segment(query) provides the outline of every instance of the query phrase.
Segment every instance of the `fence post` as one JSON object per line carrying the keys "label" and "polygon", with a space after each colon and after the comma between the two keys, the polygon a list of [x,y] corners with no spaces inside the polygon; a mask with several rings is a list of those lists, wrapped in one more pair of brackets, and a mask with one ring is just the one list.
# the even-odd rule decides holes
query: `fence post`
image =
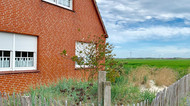
{"label": "fence post", "polygon": [[102,89],[103,89],[102,84],[104,82],[106,82],[106,71],[99,71],[98,78],[98,104],[102,104],[103,95],[101,94],[103,94]]}
{"label": "fence post", "polygon": [[22,96],[21,99],[21,106],[31,106],[31,101],[29,96]]}
{"label": "fence post", "polygon": [[1,91],[0,93],[0,105],[3,104],[2,97]]}
{"label": "fence post", "polygon": [[103,88],[102,92],[103,90],[103,106],[111,106],[111,82],[107,81],[102,83]]}

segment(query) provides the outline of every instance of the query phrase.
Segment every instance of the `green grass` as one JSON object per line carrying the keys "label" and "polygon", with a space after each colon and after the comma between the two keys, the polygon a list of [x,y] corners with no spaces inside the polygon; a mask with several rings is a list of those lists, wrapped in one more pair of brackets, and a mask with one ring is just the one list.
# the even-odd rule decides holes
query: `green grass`
{"label": "green grass", "polygon": [[139,88],[139,87],[134,86],[133,84],[129,83],[126,76],[123,75],[118,78],[116,78],[116,83],[114,84],[112,84],[111,95],[112,97],[112,103],[119,103],[118,105],[124,104],[124,105],[136,103],[140,103],[141,101],[148,100],[150,102],[155,98],[155,94],[154,92],[144,91],[146,92],[141,92]]}
{"label": "green grass", "polygon": [[[116,83],[113,83],[112,86],[111,92],[112,104],[118,103],[119,104],[137,103],[149,99],[147,100],[151,102],[155,96],[155,93],[152,93],[148,91],[142,92],[141,93],[139,87],[134,86],[131,82],[128,81],[128,75],[131,70],[131,69],[136,68],[140,66],[146,65],[152,67],[161,68],[165,67],[170,68],[174,70],[179,73],[179,78],[183,76],[188,73],[188,69],[190,66],[190,59],[173,59],[169,60],[165,59],[116,59],[119,61],[124,63],[124,74],[123,74],[118,78],[116,78]],[[92,102],[97,103],[97,82],[95,81],[94,80],[93,85],[91,88],[89,85],[90,82],[86,82],[78,81],[71,79],[68,80],[64,79],[65,80],[61,80],[57,83],[49,84],[49,86],[43,85],[35,89],[31,89],[30,92],[33,97],[37,95],[42,95],[40,96],[45,97],[48,99],[55,99],[59,100],[59,99],[63,100],[74,101],[78,103],[81,96],[83,98],[83,102]],[[86,93],[83,95],[79,95],[77,94],[81,94],[81,91],[76,90],[78,89],[83,89],[83,93]],[[144,77],[144,82],[146,82],[148,78]],[[88,100],[88,97],[90,97],[90,100]]]}
{"label": "green grass", "polygon": [[139,66],[146,65],[152,67],[162,68],[165,67],[170,68],[176,71],[177,73],[178,71],[179,76],[178,74],[178,79],[189,73],[188,70],[188,69],[190,66],[190,59],[116,59],[119,61],[124,63],[124,66],[125,70],[129,70],[131,68],[135,68]]}
{"label": "green grass", "polygon": [[[49,84],[49,86],[43,85],[41,85],[34,89],[31,87],[30,91],[26,94],[29,95],[29,93],[34,101],[35,96],[39,98],[39,94],[43,102],[43,100],[44,96],[47,100],[47,101],[55,99],[56,100],[63,101],[68,100],[68,103],[72,103],[71,102],[76,104],[80,102],[81,101],[84,103],[93,103],[97,104],[97,95],[98,97],[97,90],[98,90],[97,81],[91,82],[87,82],[77,81],[73,79],[68,79],[70,80],[63,79],[58,81],[60,82],[56,83]],[[148,99],[150,101],[155,97],[155,93],[147,92],[149,91],[144,92],[140,92],[140,89],[137,87],[133,86],[133,85],[128,83],[128,82],[124,76],[119,77],[121,78],[117,78],[117,82],[119,83],[113,84],[112,85],[111,94],[112,102],[113,106],[115,103],[122,104],[126,104],[137,103]],[[89,98],[90,96],[90,100]]]}
{"label": "green grass", "polygon": [[93,82],[85,82],[79,81],[72,79],[66,80],[68,79],[62,79],[64,80],[60,80],[56,83],[49,84],[48,86],[44,85],[40,85],[34,89],[32,86],[30,90],[28,93],[29,94],[32,96],[32,101],[35,97],[35,96],[39,97],[40,96],[43,100],[44,96],[49,102],[50,99],[54,100],[52,99],[63,101],[67,100],[69,104],[70,102],[74,103],[79,104],[79,102],[92,103],[96,103],[97,101],[97,83]]}
{"label": "green grass", "polygon": [[119,59],[119,61],[128,62],[128,66],[136,67],[137,66],[146,65],[160,67],[176,68],[176,69],[180,68],[181,69],[188,69],[186,68],[190,67],[190,59]]}

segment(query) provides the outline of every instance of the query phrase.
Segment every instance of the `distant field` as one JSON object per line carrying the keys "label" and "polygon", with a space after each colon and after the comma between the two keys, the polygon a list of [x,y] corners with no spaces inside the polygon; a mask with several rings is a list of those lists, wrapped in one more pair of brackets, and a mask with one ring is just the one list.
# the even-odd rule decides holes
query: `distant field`
{"label": "distant field", "polygon": [[179,73],[179,77],[181,77],[187,74],[188,72],[189,74],[188,69],[189,67],[190,69],[190,59],[119,59],[117,60],[125,63],[124,68],[126,68],[126,69],[130,67],[131,68],[135,68],[139,66],[146,65],[153,67],[161,68],[164,67],[171,68],[178,72]]}

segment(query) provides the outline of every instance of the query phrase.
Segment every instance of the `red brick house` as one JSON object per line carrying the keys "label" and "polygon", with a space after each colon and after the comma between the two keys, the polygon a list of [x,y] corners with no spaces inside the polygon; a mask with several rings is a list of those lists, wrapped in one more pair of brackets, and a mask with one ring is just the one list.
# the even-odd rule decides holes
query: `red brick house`
{"label": "red brick house", "polygon": [[[6,92],[21,91],[25,90],[32,84],[41,83],[45,83],[49,81],[49,80],[53,81],[59,78],[65,77],[66,78],[80,78],[80,72],[75,68],[75,64],[72,60],[63,58],[60,54],[66,48],[68,55],[75,55],[75,50],[76,42],[81,41],[89,35],[95,35],[99,36],[104,35],[106,41],[107,35],[106,30],[103,23],[96,4],[95,0],[1,0],[0,5],[0,92]],[[80,32],[77,30],[80,29]]]}

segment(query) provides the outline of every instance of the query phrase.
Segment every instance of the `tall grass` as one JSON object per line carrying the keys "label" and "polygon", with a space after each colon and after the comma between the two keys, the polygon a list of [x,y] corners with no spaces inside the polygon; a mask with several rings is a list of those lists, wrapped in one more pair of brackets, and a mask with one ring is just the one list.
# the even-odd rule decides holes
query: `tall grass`
{"label": "tall grass", "polygon": [[116,59],[119,61],[125,63],[124,66],[124,67],[126,70],[130,68],[136,68],[140,66],[146,65],[150,67],[165,68],[169,68],[177,72],[178,74],[177,79],[179,79],[183,77],[185,75],[189,73],[190,73],[190,59]]}
{"label": "tall grass", "polygon": [[31,87],[29,92],[27,93],[29,94],[33,97],[31,98],[35,98],[35,96],[43,98],[45,97],[48,100],[52,99],[64,101],[66,100],[73,103],[73,102],[77,104],[80,102],[91,103],[96,103],[97,101],[97,83],[93,82],[78,81],[73,79],[62,79],[64,80],[60,80],[56,83],[52,83],[47,85],[41,85],[35,88]]}
{"label": "tall grass", "polygon": [[124,75],[123,75],[116,79],[116,83],[112,85],[112,92],[111,90],[112,96],[112,101],[113,103],[117,103],[121,105],[122,104],[127,104],[138,103],[142,101],[147,100],[150,102],[152,101],[155,96],[155,93],[153,92],[148,91],[142,92],[140,91],[139,87],[135,86],[131,83],[129,81],[125,73]]}
{"label": "tall grass", "polygon": [[139,66],[139,67],[132,69],[131,70],[129,74],[128,73],[128,78],[129,82],[133,83],[135,86],[146,85],[146,87],[150,87],[149,85],[149,81],[152,80],[156,83],[157,86],[168,86],[174,83],[177,79],[177,75],[175,71],[169,68],[160,68],[145,66]]}
{"label": "tall grass", "polygon": [[[52,99],[63,101],[68,100],[68,102],[71,102],[77,104],[81,101],[87,103],[97,103],[97,95],[98,97],[97,90],[98,90],[97,81],[91,82],[78,81],[73,79],[62,79],[64,80],[60,80],[56,83],[52,83],[47,86],[48,85],[41,85],[35,88],[31,87],[30,92],[29,90],[28,95],[31,95],[33,101],[35,97],[40,98],[42,102],[44,97],[48,100],[45,101],[54,100]],[[129,83],[128,82],[125,77],[126,76],[122,76],[119,78],[117,78],[117,83],[113,84],[112,83],[111,96],[112,100],[112,104],[118,103],[121,104],[125,104],[136,103],[147,99],[150,101],[154,98],[155,94],[147,91],[145,92],[140,92],[140,88],[136,87]]]}

